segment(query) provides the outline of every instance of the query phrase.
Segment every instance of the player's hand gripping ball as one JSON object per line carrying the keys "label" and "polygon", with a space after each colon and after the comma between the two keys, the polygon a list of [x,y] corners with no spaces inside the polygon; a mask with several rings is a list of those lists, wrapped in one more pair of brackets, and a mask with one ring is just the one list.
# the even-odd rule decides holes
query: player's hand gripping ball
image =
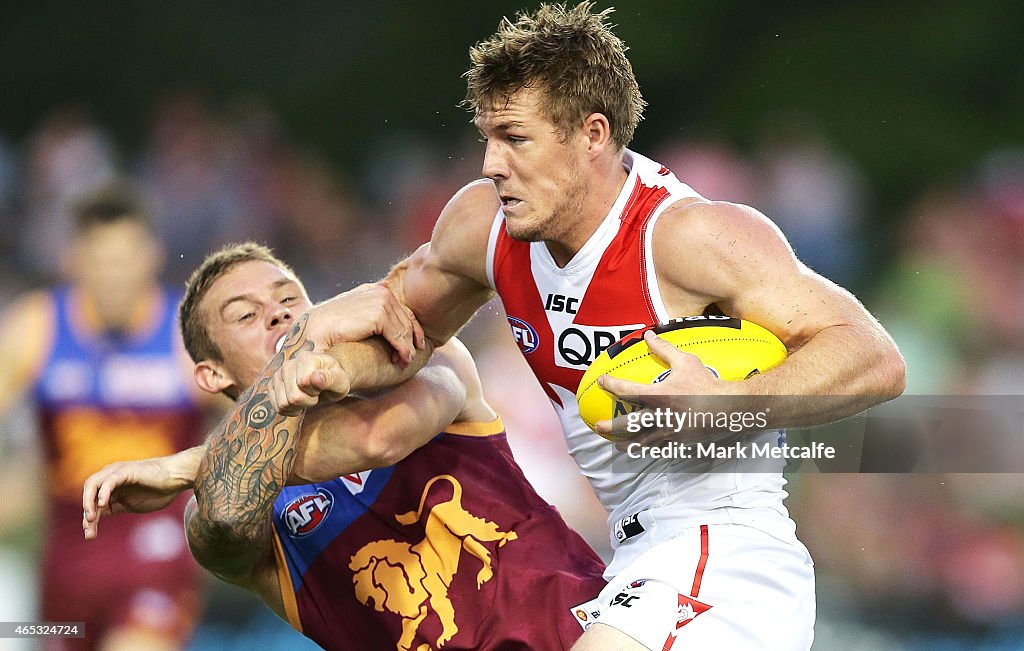
{"label": "player's hand gripping ball", "polygon": [[[729,316],[693,316],[676,319],[653,327],[653,331],[681,351],[695,355],[718,378],[730,381],[741,381],[779,365],[787,356],[786,347],[773,333],[754,323]],[[643,336],[649,328],[643,328],[621,339],[602,352],[591,364],[582,379],[576,394],[582,419],[593,430],[596,422],[632,412],[638,406],[620,399],[600,387],[596,381],[604,374],[639,383],[658,383],[671,373],[670,366],[653,355]]]}

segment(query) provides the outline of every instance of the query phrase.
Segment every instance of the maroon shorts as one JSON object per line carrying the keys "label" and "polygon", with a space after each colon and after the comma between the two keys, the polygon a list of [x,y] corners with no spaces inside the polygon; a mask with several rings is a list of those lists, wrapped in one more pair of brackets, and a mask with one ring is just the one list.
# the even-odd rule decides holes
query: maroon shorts
{"label": "maroon shorts", "polygon": [[200,569],[191,556],[185,541],[182,523],[183,499],[165,511],[144,515],[121,514],[101,520],[98,540],[84,541],[80,527],[81,507],[75,508],[78,527],[68,527],[70,508],[55,507],[53,512],[64,511],[53,519],[42,566],[41,620],[51,622],[85,622],[86,638],[54,640],[43,648],[49,649],[92,649],[98,647],[105,635],[116,629],[130,629],[184,644],[192,632],[200,608],[199,593]]}

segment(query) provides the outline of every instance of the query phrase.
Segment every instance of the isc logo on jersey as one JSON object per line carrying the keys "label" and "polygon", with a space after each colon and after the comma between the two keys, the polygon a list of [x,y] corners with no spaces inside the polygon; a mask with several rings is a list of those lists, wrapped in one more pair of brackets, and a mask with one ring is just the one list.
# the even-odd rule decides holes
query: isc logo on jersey
{"label": "isc logo on jersey", "polygon": [[318,489],[317,493],[304,495],[291,501],[284,509],[281,516],[291,537],[298,538],[308,535],[317,529],[326,519],[334,503],[334,499],[331,493],[323,489]]}
{"label": "isc logo on jersey", "polygon": [[591,326],[575,322],[583,299],[577,296],[548,293],[544,303],[544,310],[553,333],[557,334],[555,345],[556,352],[555,362],[558,366],[566,368],[585,369],[610,345],[645,325],[640,324],[606,327]]}

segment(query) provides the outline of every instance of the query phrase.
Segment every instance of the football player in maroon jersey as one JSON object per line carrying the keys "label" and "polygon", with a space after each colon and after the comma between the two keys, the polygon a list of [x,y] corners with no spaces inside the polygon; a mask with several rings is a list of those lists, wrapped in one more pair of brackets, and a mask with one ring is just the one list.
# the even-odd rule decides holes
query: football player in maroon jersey
{"label": "football player in maroon jersey", "polygon": [[[191,277],[180,312],[185,343],[196,362],[195,380],[203,390],[241,396],[237,409],[204,445],[170,457],[109,465],[84,483],[83,524],[87,538],[96,538],[100,516],[108,512],[158,510],[177,493],[193,487],[197,496],[185,518],[189,544],[199,562],[220,578],[251,590],[294,627],[327,649],[405,649],[444,645],[446,649],[567,649],[591,617],[581,606],[603,589],[601,560],[532,489],[513,460],[499,418],[484,401],[475,368],[465,348],[454,339],[408,382],[373,398],[348,400],[295,416],[281,418],[271,405],[269,379],[286,357],[311,346],[303,334],[309,299],[293,272],[263,247],[249,244],[230,247],[211,256]],[[366,285],[334,300],[347,303],[348,337],[358,341],[378,331],[397,340],[404,331],[410,346],[413,323],[385,289]],[[351,369],[351,388],[361,387],[358,369]]]}

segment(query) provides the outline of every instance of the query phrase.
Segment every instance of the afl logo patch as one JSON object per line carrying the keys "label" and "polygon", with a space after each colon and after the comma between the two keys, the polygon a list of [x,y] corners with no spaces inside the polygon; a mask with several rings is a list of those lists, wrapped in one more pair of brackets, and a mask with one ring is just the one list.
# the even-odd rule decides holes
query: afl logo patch
{"label": "afl logo patch", "polygon": [[293,500],[283,510],[281,516],[290,536],[294,538],[300,538],[308,535],[315,531],[326,519],[332,508],[334,499],[331,493],[323,489],[318,489],[317,493],[304,495]]}
{"label": "afl logo patch", "polygon": [[514,338],[523,354],[528,354],[536,350],[539,344],[539,338],[535,329],[528,323],[516,317],[508,316],[507,318]]}

